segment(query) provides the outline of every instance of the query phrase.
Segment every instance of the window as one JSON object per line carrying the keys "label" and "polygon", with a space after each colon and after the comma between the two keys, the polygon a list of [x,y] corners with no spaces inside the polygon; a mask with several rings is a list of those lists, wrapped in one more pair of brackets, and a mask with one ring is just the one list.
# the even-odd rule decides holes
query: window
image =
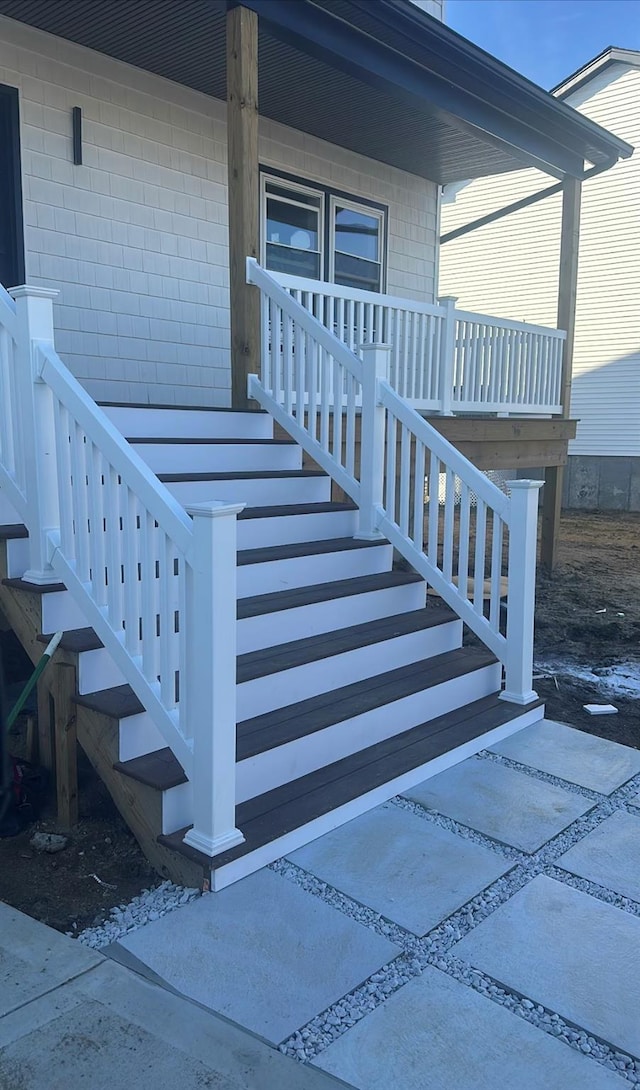
{"label": "window", "polygon": [[382,243],[383,213],[350,203],[331,197],[331,220],[333,267],[332,281],[341,285],[380,293],[382,284]]}
{"label": "window", "polygon": [[375,292],[384,291],[385,225],[386,212],[383,208],[358,202],[339,194],[293,181],[263,174],[261,195],[262,209],[262,260],[266,268],[280,273],[336,283],[343,286]]}
{"label": "window", "polygon": [[323,194],[301,187],[290,187],[265,178],[263,196],[263,215],[266,267],[274,271],[318,280],[322,278]]}

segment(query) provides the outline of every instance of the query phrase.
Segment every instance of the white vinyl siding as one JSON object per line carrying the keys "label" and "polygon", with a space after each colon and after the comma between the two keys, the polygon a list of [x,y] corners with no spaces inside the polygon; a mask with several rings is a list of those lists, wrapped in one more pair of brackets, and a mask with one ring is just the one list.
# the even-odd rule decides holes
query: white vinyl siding
{"label": "white vinyl siding", "polygon": [[[609,456],[640,456],[640,309],[638,305],[638,270],[640,266],[640,153],[636,151],[633,156],[583,185],[578,291],[571,413],[579,422],[576,440],[569,445],[571,454]],[[561,199],[558,195],[443,246],[440,255],[440,293],[458,295],[462,306],[509,318],[556,325]],[[568,103],[634,146],[640,147],[640,70],[617,64],[569,97]],[[476,181],[459,191],[454,203],[442,205],[442,229],[444,233],[554,182],[535,171],[523,171],[513,175]]]}
{"label": "white vinyl siding", "polygon": [[[230,391],[226,135],[226,109],[224,103],[11,20],[0,17],[0,82],[19,89],[27,278],[30,282],[61,289],[55,310],[58,352],[94,397],[110,400],[197,404],[228,404]],[[435,289],[436,185],[267,120],[260,119],[260,162],[340,192],[388,206],[388,289],[395,294],[431,301]],[[70,110],[80,105],[83,115],[83,166],[73,166]]]}

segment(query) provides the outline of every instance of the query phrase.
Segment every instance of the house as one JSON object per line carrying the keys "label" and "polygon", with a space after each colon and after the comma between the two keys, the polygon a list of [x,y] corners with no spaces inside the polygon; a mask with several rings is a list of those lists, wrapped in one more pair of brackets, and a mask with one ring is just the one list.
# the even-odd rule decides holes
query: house
{"label": "house", "polygon": [[[589,164],[604,169],[632,148],[517,75],[406,0],[249,0],[245,3],[143,0],[131,4],[0,0],[5,184],[13,205],[2,236],[5,286],[0,293],[0,481],[4,522],[0,606],[34,660],[48,633],[64,630],[58,659],[39,695],[41,758],[56,767],[60,813],[73,820],[75,734],[148,855],[163,873],[219,888],[544,714],[531,683],[538,481],[513,481],[507,497],[477,468],[496,456],[557,470],[575,424],[559,416],[568,382],[580,182]],[[440,186],[535,166],[560,181],[563,192],[561,307],[567,327],[540,327],[463,311],[436,295]],[[479,638],[479,645],[462,644],[463,623]],[[51,694],[55,732],[47,730]],[[500,604],[507,584],[507,626]]]}
{"label": "house", "polygon": [[[585,181],[582,204],[571,405],[571,413],[578,421],[576,438],[570,442],[563,503],[572,508],[640,510],[640,323],[636,303],[636,281],[640,247],[640,220],[637,209],[640,163],[634,156]],[[561,198],[559,193],[448,241],[441,250],[440,290],[458,296],[458,305],[533,322],[552,323],[556,318]],[[552,93],[559,100],[635,145],[640,141],[640,52],[610,47],[560,83]],[[525,170],[516,175],[479,179],[461,188],[443,205],[442,224],[444,236],[547,187],[547,178],[537,170]]]}

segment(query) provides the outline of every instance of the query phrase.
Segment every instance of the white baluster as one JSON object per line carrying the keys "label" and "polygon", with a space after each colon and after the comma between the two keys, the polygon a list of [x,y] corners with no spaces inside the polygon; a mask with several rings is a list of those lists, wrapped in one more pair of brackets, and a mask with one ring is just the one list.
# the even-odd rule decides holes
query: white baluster
{"label": "white baluster", "polygon": [[58,578],[50,565],[50,552],[49,533],[59,533],[60,518],[59,513],[54,405],[51,390],[41,379],[39,371],[38,344],[53,345],[54,335],[52,302],[59,292],[55,290],[30,286],[19,286],[9,292],[16,301],[17,345],[14,362],[21,372],[17,377],[20,390],[21,427],[24,435],[30,564],[23,576],[23,580],[41,585],[58,582]]}
{"label": "white baluster", "polygon": [[441,338],[440,378],[440,390],[439,394],[440,410],[443,415],[452,415],[452,405],[454,390],[455,357],[456,351],[456,327],[455,306],[458,298],[451,295],[439,298],[438,303],[444,310],[444,329]]}
{"label": "white baluster", "polygon": [[391,345],[360,345],[363,368],[361,433],[360,500],[359,528],[356,537],[364,539],[375,539],[382,536],[377,528],[378,510],[383,504],[385,424],[385,412],[379,398],[379,381],[388,381]]}
{"label": "white baluster", "polygon": [[538,509],[538,492],[544,482],[532,480],[515,480],[506,483],[510,490],[509,539],[509,570],[507,624],[506,677],[505,689],[501,694],[501,699],[525,706],[538,698],[532,687],[535,591]]}
{"label": "white baluster", "polygon": [[188,579],[186,627],[189,701],[186,733],[193,738],[193,828],[185,835],[185,843],[212,857],[244,841],[244,837],[235,824],[236,788],[236,555],[237,542],[236,516],[246,505],[209,502],[187,507],[187,511],[193,518],[193,548]]}

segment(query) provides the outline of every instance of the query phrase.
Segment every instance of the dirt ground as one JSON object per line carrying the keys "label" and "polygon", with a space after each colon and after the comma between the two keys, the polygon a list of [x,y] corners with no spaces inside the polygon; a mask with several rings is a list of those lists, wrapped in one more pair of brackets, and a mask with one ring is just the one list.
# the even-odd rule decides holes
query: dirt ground
{"label": "dirt ground", "polygon": [[[561,669],[554,678],[535,680],[537,691],[546,701],[548,717],[567,722],[578,728],[640,749],[640,694],[636,697],[611,693],[605,686],[607,668],[628,662],[640,668],[640,514],[571,512],[563,514],[558,568],[552,577],[539,573],[536,610],[536,661],[570,663],[602,675],[604,682],[593,684],[573,678]],[[583,704],[612,702],[619,710],[617,715],[594,717],[583,711]]]}
{"label": "dirt ground", "polygon": [[[539,575],[536,620],[536,661],[570,663],[596,671],[621,663],[640,663],[640,515],[575,513],[562,516],[559,567],[552,577]],[[69,834],[68,846],[57,855],[38,854],[28,844],[35,830],[56,831],[55,814],[50,797],[40,819],[16,837],[0,839],[0,898],[63,932],[77,932],[108,917],[110,909],[159,882],[87,761],[80,761],[80,822]],[[610,695],[604,688],[573,679],[564,667],[553,676],[537,679],[535,685],[547,704],[547,715],[592,733],[640,748],[640,699]],[[620,712],[610,717],[589,717],[582,709],[583,703],[602,703],[611,699]],[[20,754],[21,738],[12,737],[14,754]]]}

